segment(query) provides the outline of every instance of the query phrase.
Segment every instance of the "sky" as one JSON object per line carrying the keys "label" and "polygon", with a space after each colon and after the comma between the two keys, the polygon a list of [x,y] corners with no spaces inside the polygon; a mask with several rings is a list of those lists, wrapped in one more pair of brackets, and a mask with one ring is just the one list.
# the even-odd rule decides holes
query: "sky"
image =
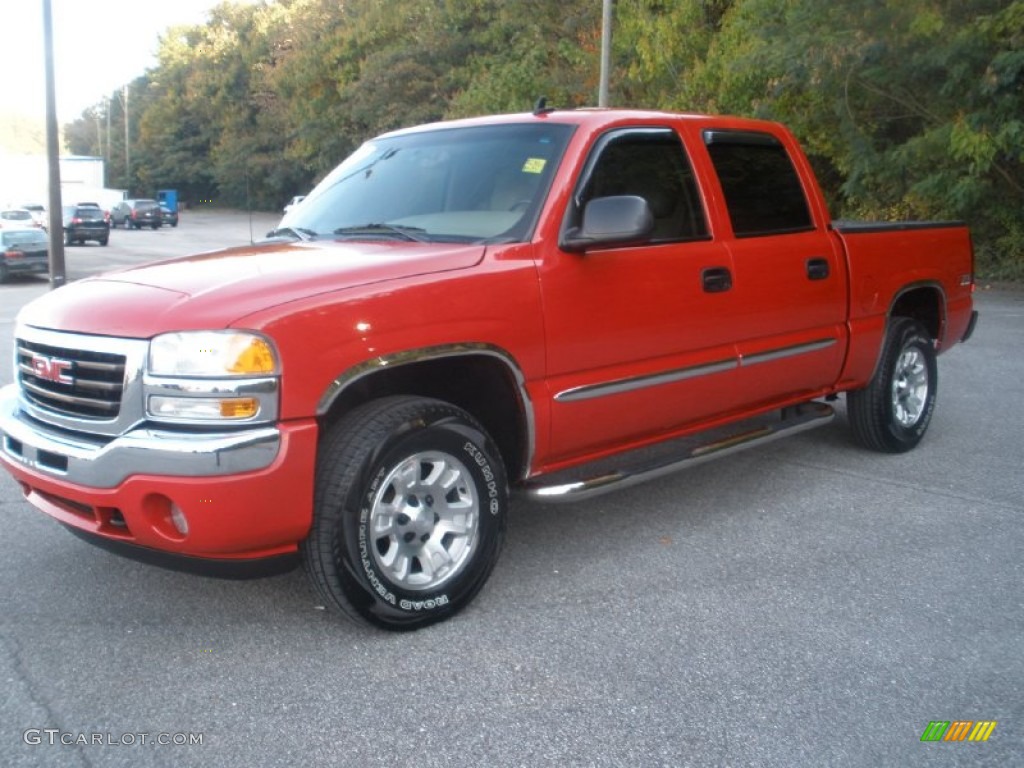
{"label": "sky", "polygon": [[[171,26],[205,24],[208,10],[219,4],[221,0],[52,0],[56,100],[59,125],[78,119],[84,110],[155,65],[160,36]],[[4,64],[0,94],[3,98],[3,110],[31,117],[45,117],[45,61],[43,27],[43,0],[0,0],[0,49]]]}

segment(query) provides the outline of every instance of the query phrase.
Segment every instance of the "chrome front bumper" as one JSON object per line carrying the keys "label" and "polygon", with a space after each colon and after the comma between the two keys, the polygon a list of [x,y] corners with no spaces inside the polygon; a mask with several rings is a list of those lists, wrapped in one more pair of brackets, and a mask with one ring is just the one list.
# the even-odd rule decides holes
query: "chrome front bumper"
{"label": "chrome front bumper", "polygon": [[131,475],[148,474],[166,476],[206,477],[237,474],[266,468],[274,462],[281,448],[281,434],[276,427],[261,427],[239,431],[211,433],[171,431],[140,427],[116,437],[95,440],[63,430],[55,430],[25,416],[20,408],[17,384],[0,389],[0,456],[6,461],[53,478],[95,488],[115,488]]}

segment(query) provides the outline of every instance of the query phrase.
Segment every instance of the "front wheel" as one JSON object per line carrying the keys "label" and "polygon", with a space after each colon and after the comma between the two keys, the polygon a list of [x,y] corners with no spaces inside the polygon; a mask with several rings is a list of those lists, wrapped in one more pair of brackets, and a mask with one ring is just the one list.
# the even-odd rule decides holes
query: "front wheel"
{"label": "front wheel", "polygon": [[925,434],[934,410],[938,379],[934,341],[920,322],[909,318],[893,318],[887,331],[878,368],[866,388],[848,393],[847,398],[849,420],[854,437],[861,445],[874,450],[892,453],[908,452],[919,443]]}
{"label": "front wheel", "polygon": [[313,525],[302,549],[304,564],[315,590],[326,604],[358,622],[393,630],[414,630],[451,616],[472,601],[489,577],[503,544],[508,502],[507,481],[498,451],[482,427],[463,410],[442,401],[406,396],[382,398],[359,407],[335,424],[326,434],[318,457]]}

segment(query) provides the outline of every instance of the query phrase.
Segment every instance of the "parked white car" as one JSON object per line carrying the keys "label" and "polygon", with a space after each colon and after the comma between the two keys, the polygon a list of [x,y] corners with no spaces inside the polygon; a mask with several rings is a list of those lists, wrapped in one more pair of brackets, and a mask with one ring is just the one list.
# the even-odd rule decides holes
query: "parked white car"
{"label": "parked white car", "polygon": [[22,208],[29,211],[36,225],[41,228],[46,229],[48,225],[48,218],[47,209],[42,204],[34,203],[30,203],[22,206]]}
{"label": "parked white car", "polygon": [[17,208],[15,209],[8,209],[0,211],[0,227],[7,228],[14,228],[39,227],[30,211],[23,208]]}

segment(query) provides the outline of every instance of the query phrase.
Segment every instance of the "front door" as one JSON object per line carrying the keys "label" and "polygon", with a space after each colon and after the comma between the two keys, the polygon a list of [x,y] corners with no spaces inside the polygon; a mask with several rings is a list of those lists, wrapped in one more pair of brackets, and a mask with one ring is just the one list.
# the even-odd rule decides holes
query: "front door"
{"label": "front door", "polygon": [[677,132],[668,127],[616,129],[596,140],[574,194],[569,217],[579,216],[589,199],[617,195],[639,195],[647,200],[655,220],[650,240],[638,245],[575,253],[553,250],[540,266],[547,341],[552,431],[551,465],[597,455],[605,449],[662,435],[736,407],[738,395],[735,382],[738,364],[734,342],[737,331],[732,322],[734,297],[724,282],[732,272],[731,258],[725,246],[712,239],[690,164]]}

